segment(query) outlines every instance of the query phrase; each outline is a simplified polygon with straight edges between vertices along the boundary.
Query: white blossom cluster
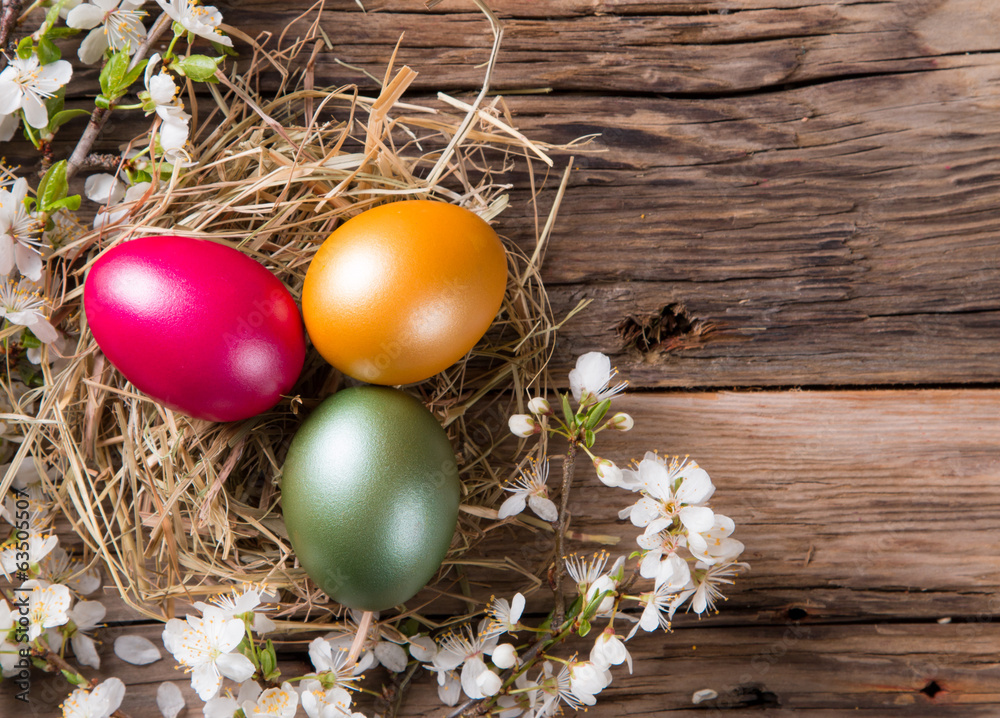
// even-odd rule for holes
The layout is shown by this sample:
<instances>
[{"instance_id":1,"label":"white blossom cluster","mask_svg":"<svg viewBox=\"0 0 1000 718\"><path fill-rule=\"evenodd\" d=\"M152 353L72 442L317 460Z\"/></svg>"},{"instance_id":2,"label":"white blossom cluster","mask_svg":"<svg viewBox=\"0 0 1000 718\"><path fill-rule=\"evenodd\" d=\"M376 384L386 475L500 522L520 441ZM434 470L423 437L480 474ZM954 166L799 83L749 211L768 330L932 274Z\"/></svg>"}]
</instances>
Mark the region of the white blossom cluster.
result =
<instances>
[{"instance_id":1,"label":"white blossom cluster","mask_svg":"<svg viewBox=\"0 0 1000 718\"><path fill-rule=\"evenodd\" d=\"M63 109L65 89L73 77L73 64L60 57L60 51L48 36L51 31L86 33L76 52L81 63L102 66L102 93L105 86L105 71L120 58L118 73L107 73L114 92L104 101L120 110L141 110L153 120L148 148L127 150L114 174L100 173L86 177L85 196L102 207L94 217L94 228L109 228L124 221L163 173L192 164L189 149L190 119L180 95L179 73L202 80L214 71L213 57L172 54L179 38L199 38L231 48L233 41L218 29L223 17L215 7L203 5L199 0L155 0L175 32L165 56L157 53L145 59L147 7L154 5L144 0L61 0L33 34L23 39L0 72L0 144L11 140L19 127L39 149L51 142L61 126L80 111ZM66 161L51 168L40 184L47 182L48 200L57 204L43 207L42 197L30 197L27 179L0 165L0 274L7 277L0 284L0 329L12 325L25 327L38 342L61 354L62 338L50 322L44 292L49 283L44 266L52 245L60 236L58 217L80 203L58 202L66 196ZM32 339L25 343L29 360L37 365L44 355ZM142 86L133 105L127 97L141 74ZM61 196L50 191L58 184ZM66 27L55 28L61 19Z\"/></svg>"}]
</instances>

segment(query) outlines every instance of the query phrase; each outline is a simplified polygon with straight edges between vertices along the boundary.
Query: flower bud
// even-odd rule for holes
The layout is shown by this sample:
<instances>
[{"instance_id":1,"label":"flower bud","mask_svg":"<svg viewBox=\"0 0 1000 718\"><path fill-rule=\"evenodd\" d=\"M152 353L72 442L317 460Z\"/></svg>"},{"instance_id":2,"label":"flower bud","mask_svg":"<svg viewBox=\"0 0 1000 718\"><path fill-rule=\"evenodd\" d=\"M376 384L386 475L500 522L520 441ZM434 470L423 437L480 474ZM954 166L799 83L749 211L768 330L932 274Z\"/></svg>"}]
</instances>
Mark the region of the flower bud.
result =
<instances>
[{"instance_id":1,"label":"flower bud","mask_svg":"<svg viewBox=\"0 0 1000 718\"><path fill-rule=\"evenodd\" d=\"M508 424L511 431L514 435L521 437L529 437L536 433L541 433L541 426L532 416L524 414L517 414L510 417Z\"/></svg>"},{"instance_id":2,"label":"flower bud","mask_svg":"<svg viewBox=\"0 0 1000 718\"><path fill-rule=\"evenodd\" d=\"M513 645L508 643L504 643L497 646L494 650L491 657L494 665L501 669L505 669L513 667L517 661L517 654Z\"/></svg>"},{"instance_id":3,"label":"flower bud","mask_svg":"<svg viewBox=\"0 0 1000 718\"><path fill-rule=\"evenodd\" d=\"M623 412L618 412L608 422L608 427L614 430L624 432L631 430L634 425L634 421L630 415Z\"/></svg>"},{"instance_id":4,"label":"flower bud","mask_svg":"<svg viewBox=\"0 0 1000 718\"><path fill-rule=\"evenodd\" d=\"M607 459L603 459L595 456L594 463L598 478L606 485L610 487L621 487L623 477L622 470L613 462Z\"/></svg>"},{"instance_id":5,"label":"flower bud","mask_svg":"<svg viewBox=\"0 0 1000 718\"><path fill-rule=\"evenodd\" d=\"M493 696L497 694L502 686L502 682L499 676L492 671L486 668L480 675L476 677L475 682L477 686L484 696Z\"/></svg>"},{"instance_id":6,"label":"flower bud","mask_svg":"<svg viewBox=\"0 0 1000 718\"><path fill-rule=\"evenodd\" d=\"M533 397L528 404L528 408L531 413L540 416L547 416L553 413L549 402L543 397Z\"/></svg>"}]
</instances>

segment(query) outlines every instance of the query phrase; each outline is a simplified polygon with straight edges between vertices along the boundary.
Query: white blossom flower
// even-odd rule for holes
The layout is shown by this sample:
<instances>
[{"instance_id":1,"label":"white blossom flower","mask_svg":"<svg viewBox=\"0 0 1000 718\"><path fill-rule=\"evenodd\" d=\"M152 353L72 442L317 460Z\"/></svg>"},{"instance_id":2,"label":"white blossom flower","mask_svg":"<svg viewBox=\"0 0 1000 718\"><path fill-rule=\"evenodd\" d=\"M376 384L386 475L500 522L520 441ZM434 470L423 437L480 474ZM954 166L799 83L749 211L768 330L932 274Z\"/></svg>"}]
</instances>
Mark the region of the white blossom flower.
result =
<instances>
[{"instance_id":1,"label":"white blossom flower","mask_svg":"<svg viewBox=\"0 0 1000 718\"><path fill-rule=\"evenodd\" d=\"M218 31L218 27L222 20L221 14L214 6L203 6L196 0L155 0L171 19L184 27L187 31L213 42L232 47L232 40Z\"/></svg>"},{"instance_id":2,"label":"white blossom flower","mask_svg":"<svg viewBox=\"0 0 1000 718\"><path fill-rule=\"evenodd\" d=\"M619 665L626 661L630 674L633 668L631 655L620 638L615 633L612 627L608 626L600 634L590 652L590 661L597 666L606 669L611 665Z\"/></svg>"},{"instance_id":3,"label":"white blossom flower","mask_svg":"<svg viewBox=\"0 0 1000 718\"><path fill-rule=\"evenodd\" d=\"M43 227L40 221L25 206L28 184L26 178L17 178L10 190L0 188L0 274L9 274L16 265L21 274L33 281L40 281L43 265L41 254L42 241L38 237Z\"/></svg>"},{"instance_id":4,"label":"white blossom flower","mask_svg":"<svg viewBox=\"0 0 1000 718\"><path fill-rule=\"evenodd\" d=\"M28 124L35 129L47 127L49 120L45 100L53 96L62 87L68 83L72 75L72 65L63 59L42 66L37 55L33 54L27 58L23 59L15 55L9 59L7 67L0 73L0 115L10 115L21 109Z\"/></svg>"},{"instance_id":5,"label":"white blossom flower","mask_svg":"<svg viewBox=\"0 0 1000 718\"><path fill-rule=\"evenodd\" d=\"M681 538L668 532L656 530L663 527L658 523L667 519L658 519L650 524L645 533L637 538L638 545L646 550L640 563L640 574L645 578L655 578L655 588L665 583L674 590L680 590L685 587L691 577L687 561L676 553Z\"/></svg>"},{"instance_id":6,"label":"white blossom flower","mask_svg":"<svg viewBox=\"0 0 1000 718\"><path fill-rule=\"evenodd\" d=\"M186 622L175 618L167 622L163 632L163 644L185 668L192 673L191 684L201 699L205 701L216 696L221 686L223 676L240 683L250 678L255 670L251 661L240 653L233 653L245 636L245 626L240 619L226 619L221 609L209 606L204 609L202 619L189 614Z\"/></svg>"},{"instance_id":7,"label":"white blossom flower","mask_svg":"<svg viewBox=\"0 0 1000 718\"><path fill-rule=\"evenodd\" d=\"M514 646L508 643L504 643L498 645L494 650L491 658L494 665L501 669L507 669L513 667L517 661L517 652Z\"/></svg>"},{"instance_id":8,"label":"white blossom flower","mask_svg":"<svg viewBox=\"0 0 1000 718\"><path fill-rule=\"evenodd\" d=\"M29 626L27 634L29 642L40 636L45 629L63 625L68 621L68 611L72 600L68 586L57 584L52 584L36 579L31 579L21 584L18 592L30 590L29 601Z\"/></svg>"},{"instance_id":9,"label":"white blossom flower","mask_svg":"<svg viewBox=\"0 0 1000 718\"><path fill-rule=\"evenodd\" d=\"M504 633L515 631L525 606L525 597L518 591L510 603L505 599L492 597L490 605L486 612L488 620L486 632L489 636L498 636Z\"/></svg>"},{"instance_id":10,"label":"white blossom flower","mask_svg":"<svg viewBox=\"0 0 1000 718\"><path fill-rule=\"evenodd\" d=\"M498 512L498 518L503 519L521 513L527 504L535 514L544 520L552 522L558 520L558 510L556 506L548 497L548 489L546 485L549 469L548 461L546 459L538 463L532 461L532 470L526 472L522 470L518 479L513 483L513 487L504 487L504 490L513 494L502 503Z\"/></svg>"},{"instance_id":11,"label":"white blossom flower","mask_svg":"<svg viewBox=\"0 0 1000 718\"><path fill-rule=\"evenodd\" d=\"M284 718L293 718L297 710L299 702L299 695L288 682L284 682L281 686L265 690L254 700L249 700L240 705L246 718L267 718L271 717Z\"/></svg>"},{"instance_id":12,"label":"white blossom flower","mask_svg":"<svg viewBox=\"0 0 1000 718\"><path fill-rule=\"evenodd\" d=\"M591 706L596 704L596 695L611 683L611 676L606 667L599 666L589 662L572 662L569 667L570 690L578 697L581 703Z\"/></svg>"},{"instance_id":13,"label":"white blossom flower","mask_svg":"<svg viewBox=\"0 0 1000 718\"><path fill-rule=\"evenodd\" d=\"M560 700L572 710L577 710L584 704L579 696L572 690L570 670L569 666L564 664L558 674L552 675L552 664L546 660L542 667L542 672L536 681L537 693L530 690L526 691L537 718L555 715L560 709Z\"/></svg>"},{"instance_id":14,"label":"white blossom flower","mask_svg":"<svg viewBox=\"0 0 1000 718\"><path fill-rule=\"evenodd\" d=\"M234 587L229 594L220 594L211 599L212 604L221 609L226 619L241 618L250 613L253 617L252 630L259 635L274 631L277 626L264 614L255 610L261 605L261 596L265 589L245 586L241 592ZM202 611L209 605L202 602L195 602L194 607Z\"/></svg>"},{"instance_id":15,"label":"white blossom flower","mask_svg":"<svg viewBox=\"0 0 1000 718\"><path fill-rule=\"evenodd\" d=\"M261 688L255 681L247 680L240 684L236 698L227 688L226 691L227 695L212 698L206 702L203 708L203 718L233 718L237 711L241 711L244 704L255 702L262 692Z\"/></svg>"},{"instance_id":16,"label":"white blossom flower","mask_svg":"<svg viewBox=\"0 0 1000 718\"><path fill-rule=\"evenodd\" d=\"M94 638L86 634L97 628L106 615L106 608L99 601L80 601L67 612L70 623L69 640L77 661L83 665L96 669L100 669L100 658L95 646ZM66 635L62 631L49 628L47 634L48 642L52 651L61 652Z\"/></svg>"},{"instance_id":17,"label":"white blossom flower","mask_svg":"<svg viewBox=\"0 0 1000 718\"><path fill-rule=\"evenodd\" d=\"M620 382L614 386L610 386L611 382L617 374L617 369L612 369L610 359L604 354L597 352L589 352L579 357L575 368L568 373L572 395L580 406L587 406L598 403L623 391L627 386L627 382Z\"/></svg>"},{"instance_id":18,"label":"white blossom flower","mask_svg":"<svg viewBox=\"0 0 1000 718\"><path fill-rule=\"evenodd\" d=\"M351 696L344 688L337 686L324 690L321 683L317 680L306 680L302 684L301 702L308 718L353 718L357 716L364 718L360 713L351 713Z\"/></svg>"},{"instance_id":19,"label":"white blossom flower","mask_svg":"<svg viewBox=\"0 0 1000 718\"><path fill-rule=\"evenodd\" d=\"M389 639L377 622L372 622L362 645L362 650L354 669L355 674L359 674L371 667L379 664L396 673L405 670L407 659L405 650L395 641ZM359 613L353 611L344 626L329 633L325 638L330 644L333 651L341 650L349 651L359 630Z\"/></svg>"},{"instance_id":20,"label":"white blossom flower","mask_svg":"<svg viewBox=\"0 0 1000 718\"><path fill-rule=\"evenodd\" d=\"M49 582L64 584L80 595L89 595L101 587L100 571L96 568L86 568L81 560L68 554L65 550L58 546L40 563L40 575Z\"/></svg>"},{"instance_id":21,"label":"white blossom flower","mask_svg":"<svg viewBox=\"0 0 1000 718\"><path fill-rule=\"evenodd\" d=\"M0 286L0 319L5 319L11 323L27 327L42 343L50 343L58 337L58 333L42 312L44 301L40 294L33 290L23 279L16 283L11 281Z\"/></svg>"},{"instance_id":22,"label":"white blossom flower","mask_svg":"<svg viewBox=\"0 0 1000 718\"><path fill-rule=\"evenodd\" d=\"M463 631L450 633L441 639L441 649L433 661L436 667L451 671L461 665L462 669L460 678L462 689L469 698L477 699L496 694L487 692L493 689L495 681L484 673L490 672L483 657L491 654L497 643L497 637L487 635L481 631L474 634L467 625Z\"/></svg>"},{"instance_id":23,"label":"white blossom flower","mask_svg":"<svg viewBox=\"0 0 1000 718\"><path fill-rule=\"evenodd\" d=\"M190 115L186 113L179 97L179 88L173 76L163 70L156 74L152 73L160 59L158 52L152 56L146 67L144 79L147 92L142 97L147 114L155 112L161 121L158 133L159 142L165 157L172 162L186 159L184 148L187 142L190 130L189 125Z\"/></svg>"},{"instance_id":24,"label":"white blossom flower","mask_svg":"<svg viewBox=\"0 0 1000 718\"><path fill-rule=\"evenodd\" d=\"M639 621L628 635L628 640L641 628L648 633L661 628L669 631L672 618L678 607L690 594L686 593L677 594L676 590L665 583L652 591L641 594L639 600L644 609Z\"/></svg>"},{"instance_id":25,"label":"white blossom flower","mask_svg":"<svg viewBox=\"0 0 1000 718\"><path fill-rule=\"evenodd\" d=\"M702 531L711 527L714 515L711 509L704 505L716 490L708 474L694 462L681 457L672 457L669 462L652 452L647 452L635 469L623 471L623 485L642 493L643 497L633 505L619 512L620 519L629 518L635 526L645 527L658 518L670 519L669 524L676 516L689 530Z\"/></svg>"},{"instance_id":26,"label":"white blossom flower","mask_svg":"<svg viewBox=\"0 0 1000 718\"><path fill-rule=\"evenodd\" d=\"M564 559L566 571L575 582L579 593L583 595L587 594L594 583L602 574L609 558L608 552L603 550L588 558L577 554L572 554Z\"/></svg>"},{"instance_id":27,"label":"white blossom flower","mask_svg":"<svg viewBox=\"0 0 1000 718\"><path fill-rule=\"evenodd\" d=\"M622 481L623 475L622 470L612 461L598 457L595 457L593 462L595 467L598 478L601 482L610 487L620 487L624 485Z\"/></svg>"},{"instance_id":28,"label":"white blossom flower","mask_svg":"<svg viewBox=\"0 0 1000 718\"><path fill-rule=\"evenodd\" d=\"M110 205L105 209L98 212L94 218L94 228L99 229L117 224L127 217L134 209L138 201L144 196L151 186L151 182L139 182L127 189L124 194L124 199L118 204Z\"/></svg>"},{"instance_id":29,"label":"white blossom flower","mask_svg":"<svg viewBox=\"0 0 1000 718\"><path fill-rule=\"evenodd\" d=\"M334 647L330 640L318 637L311 641L308 652L311 661L317 673L328 673L335 681L335 685L344 685L350 687L360 678L360 673L365 669L357 670L358 663L349 663L349 648Z\"/></svg>"},{"instance_id":30,"label":"white blossom flower","mask_svg":"<svg viewBox=\"0 0 1000 718\"><path fill-rule=\"evenodd\" d=\"M736 574L739 570L748 568L748 564L730 562L710 565L703 562L698 562L691 578L695 589L686 593L691 595L690 609L699 615L715 609L715 604L717 600L724 597L720 588L720 584L732 585Z\"/></svg>"},{"instance_id":31,"label":"white blossom flower","mask_svg":"<svg viewBox=\"0 0 1000 718\"><path fill-rule=\"evenodd\" d=\"M27 553L27 563L29 567L36 565L50 553L56 546L59 538L54 534L32 533L28 534L27 542L27 550L23 551L23 542L18 542L15 535L7 542L3 544L3 548L0 552L0 567L8 579L18 571L19 564L24 563L23 554ZM17 555L22 554L21 560Z\"/></svg>"},{"instance_id":32,"label":"white blossom flower","mask_svg":"<svg viewBox=\"0 0 1000 718\"><path fill-rule=\"evenodd\" d=\"M726 562L733 560L741 554L745 548L743 543L730 537L735 529L735 524L732 519L721 514L714 514L714 522L706 531L688 531L686 537L687 546L694 557L707 564Z\"/></svg>"},{"instance_id":33,"label":"white blossom flower","mask_svg":"<svg viewBox=\"0 0 1000 718\"><path fill-rule=\"evenodd\" d=\"M515 414L510 417L508 421L509 429L514 435L522 438L526 438L542 431L541 424L532 416L525 414Z\"/></svg>"},{"instance_id":34,"label":"white blossom flower","mask_svg":"<svg viewBox=\"0 0 1000 718\"><path fill-rule=\"evenodd\" d=\"M66 24L71 28L91 30L81 44L78 51L79 59L86 64L93 64L101 61L109 48L116 52L128 48L133 55L147 35L142 20L146 13L137 9L144 4L145 0L90 0L73 9L66 18Z\"/></svg>"},{"instance_id":35,"label":"white blossom flower","mask_svg":"<svg viewBox=\"0 0 1000 718\"><path fill-rule=\"evenodd\" d=\"M164 681L158 686L156 699L158 707L163 718L176 718L179 713L184 709L186 702L182 692L175 682Z\"/></svg>"},{"instance_id":36,"label":"white blossom flower","mask_svg":"<svg viewBox=\"0 0 1000 718\"><path fill-rule=\"evenodd\" d=\"M125 685L119 678L111 677L89 691L78 689L71 694L61 706L63 718L109 718L120 706L125 693Z\"/></svg>"}]
</instances>

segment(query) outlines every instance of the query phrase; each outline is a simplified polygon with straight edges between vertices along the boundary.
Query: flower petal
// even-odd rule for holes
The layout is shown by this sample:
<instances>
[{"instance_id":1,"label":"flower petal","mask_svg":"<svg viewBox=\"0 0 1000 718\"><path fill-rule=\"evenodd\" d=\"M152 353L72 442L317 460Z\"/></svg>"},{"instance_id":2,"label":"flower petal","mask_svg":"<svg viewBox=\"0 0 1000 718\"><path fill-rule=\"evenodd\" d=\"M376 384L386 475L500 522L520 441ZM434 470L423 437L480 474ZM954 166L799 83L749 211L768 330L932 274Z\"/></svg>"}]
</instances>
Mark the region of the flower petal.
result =
<instances>
[{"instance_id":1,"label":"flower petal","mask_svg":"<svg viewBox=\"0 0 1000 718\"><path fill-rule=\"evenodd\" d=\"M162 682L157 690L157 705L161 713L164 718L174 718L185 708L185 700L182 692L176 684L171 682Z\"/></svg>"},{"instance_id":2,"label":"flower petal","mask_svg":"<svg viewBox=\"0 0 1000 718\"><path fill-rule=\"evenodd\" d=\"M191 672L191 684L194 689L202 701L207 701L217 695L222 683L222 679L216 666L212 662L207 662L194 667ZM243 656L244 660L248 660Z\"/></svg>"},{"instance_id":3,"label":"flower petal","mask_svg":"<svg viewBox=\"0 0 1000 718\"><path fill-rule=\"evenodd\" d=\"M503 519L521 513L524 509L526 505L526 496L525 492L516 492L502 503L498 511L498 518Z\"/></svg>"},{"instance_id":4,"label":"flower petal","mask_svg":"<svg viewBox=\"0 0 1000 718\"><path fill-rule=\"evenodd\" d=\"M70 640L76 659L80 664L96 669L100 669L100 658L96 650L94 640L82 633L75 633Z\"/></svg>"},{"instance_id":5,"label":"flower petal","mask_svg":"<svg viewBox=\"0 0 1000 718\"><path fill-rule=\"evenodd\" d=\"M114 653L122 660L133 665L145 665L156 662L162 657L160 650L147 638L140 636L130 636L126 635L117 637L114 643Z\"/></svg>"},{"instance_id":6,"label":"flower petal","mask_svg":"<svg viewBox=\"0 0 1000 718\"><path fill-rule=\"evenodd\" d=\"M9 274L13 269L15 265L15 244L12 238L8 235L0 235L0 274L5 275Z\"/></svg>"},{"instance_id":7,"label":"flower petal","mask_svg":"<svg viewBox=\"0 0 1000 718\"><path fill-rule=\"evenodd\" d=\"M66 19L66 24L70 27L78 29L93 29L102 23L105 12L95 5L89 3L85 3L71 10Z\"/></svg>"},{"instance_id":8,"label":"flower petal","mask_svg":"<svg viewBox=\"0 0 1000 718\"><path fill-rule=\"evenodd\" d=\"M99 62L103 59L105 52L109 48L108 38L101 27L94 29L85 37L78 50L78 56L81 61L86 64L95 64Z\"/></svg>"},{"instance_id":9,"label":"flower petal","mask_svg":"<svg viewBox=\"0 0 1000 718\"><path fill-rule=\"evenodd\" d=\"M37 129L46 127L48 123L48 117L47 110L43 102L34 94L29 92L24 94L21 104L21 108L24 114L26 120L30 126Z\"/></svg>"},{"instance_id":10,"label":"flower petal","mask_svg":"<svg viewBox=\"0 0 1000 718\"><path fill-rule=\"evenodd\" d=\"M544 520L551 522L557 521L559 516L557 507L551 500L534 495L531 495L528 499L528 503L535 514Z\"/></svg>"},{"instance_id":11,"label":"flower petal","mask_svg":"<svg viewBox=\"0 0 1000 718\"><path fill-rule=\"evenodd\" d=\"M15 245L16 264L23 275L32 281L37 281L41 278L43 263L39 252L32 247L20 244Z\"/></svg>"},{"instance_id":12,"label":"flower petal","mask_svg":"<svg viewBox=\"0 0 1000 718\"><path fill-rule=\"evenodd\" d=\"M394 643L387 641L381 641L374 647L374 652L375 656L381 664L391 671L398 673L404 671L406 667L407 661L406 653L402 647Z\"/></svg>"},{"instance_id":13,"label":"flower petal","mask_svg":"<svg viewBox=\"0 0 1000 718\"><path fill-rule=\"evenodd\" d=\"M252 662L245 655L234 653L227 653L219 656L216 660L216 664L221 674L226 677L240 683L249 679L253 674L255 670Z\"/></svg>"}]
</instances>

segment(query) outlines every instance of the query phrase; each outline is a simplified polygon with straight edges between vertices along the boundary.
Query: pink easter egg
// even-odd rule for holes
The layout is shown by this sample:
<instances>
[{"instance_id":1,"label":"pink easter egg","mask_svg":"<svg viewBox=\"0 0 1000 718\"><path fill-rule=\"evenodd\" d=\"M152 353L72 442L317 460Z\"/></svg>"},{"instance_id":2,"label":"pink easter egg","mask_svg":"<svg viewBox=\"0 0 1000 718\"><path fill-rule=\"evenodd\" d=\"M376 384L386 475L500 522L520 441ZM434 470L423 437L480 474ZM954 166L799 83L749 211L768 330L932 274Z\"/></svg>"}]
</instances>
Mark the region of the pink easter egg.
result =
<instances>
[{"instance_id":1,"label":"pink easter egg","mask_svg":"<svg viewBox=\"0 0 1000 718\"><path fill-rule=\"evenodd\" d=\"M305 343L301 317L294 299L280 281L260 264L235 249L211 241L177 236L151 236L128 241L105 252L92 266L84 286L84 305L91 332L105 355L136 388L168 407L197 418L215 421L233 421L248 418L271 408L295 384L304 363Z\"/></svg>"}]
</instances>

